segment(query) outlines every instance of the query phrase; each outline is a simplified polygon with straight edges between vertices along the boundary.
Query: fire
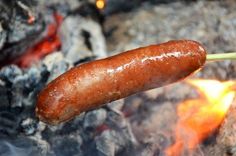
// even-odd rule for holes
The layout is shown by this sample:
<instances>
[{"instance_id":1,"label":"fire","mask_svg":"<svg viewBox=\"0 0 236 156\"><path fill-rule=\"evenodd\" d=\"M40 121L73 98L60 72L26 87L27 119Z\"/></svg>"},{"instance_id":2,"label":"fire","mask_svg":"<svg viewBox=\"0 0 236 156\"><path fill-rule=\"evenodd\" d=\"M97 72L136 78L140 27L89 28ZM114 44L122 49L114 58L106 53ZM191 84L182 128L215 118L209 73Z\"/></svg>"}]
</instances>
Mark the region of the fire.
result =
<instances>
[{"instance_id":1,"label":"fire","mask_svg":"<svg viewBox=\"0 0 236 156\"><path fill-rule=\"evenodd\" d=\"M46 37L42 39L42 40L32 47L31 47L21 56L12 62L13 63L18 65L21 67L27 67L36 62L41 58L46 55L60 48L61 44L61 41L58 34L57 33L58 28L62 22L63 21L63 17L60 14L56 13L54 14L55 22L56 23L52 23L47 26L47 33Z\"/></svg>"},{"instance_id":2,"label":"fire","mask_svg":"<svg viewBox=\"0 0 236 156\"><path fill-rule=\"evenodd\" d=\"M96 7L99 9L103 9L105 6L105 0L96 0Z\"/></svg>"},{"instance_id":3,"label":"fire","mask_svg":"<svg viewBox=\"0 0 236 156\"><path fill-rule=\"evenodd\" d=\"M190 152L195 149L198 144L208 137L219 127L223 120L227 112L235 97L235 93L236 81L232 81L222 82L215 80L203 80L198 79L194 80L189 80L186 82L196 88L200 96L199 98L185 101L179 104L177 110L179 118L175 130L175 143L166 150L166 155L171 156L178 156L183 154L186 149Z\"/></svg>"}]
</instances>

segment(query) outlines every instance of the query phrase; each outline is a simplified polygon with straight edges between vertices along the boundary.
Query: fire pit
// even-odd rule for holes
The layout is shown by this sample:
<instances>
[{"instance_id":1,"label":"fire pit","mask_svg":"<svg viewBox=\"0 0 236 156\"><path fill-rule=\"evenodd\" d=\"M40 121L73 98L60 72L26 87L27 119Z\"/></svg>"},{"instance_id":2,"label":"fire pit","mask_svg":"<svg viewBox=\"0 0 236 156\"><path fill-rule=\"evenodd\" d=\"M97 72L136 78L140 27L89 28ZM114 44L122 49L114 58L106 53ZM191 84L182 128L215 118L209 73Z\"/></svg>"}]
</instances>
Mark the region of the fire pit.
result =
<instances>
[{"instance_id":1,"label":"fire pit","mask_svg":"<svg viewBox=\"0 0 236 156\"><path fill-rule=\"evenodd\" d=\"M2 0L0 4L0 97L1 101L0 108L0 155L50 155L54 156L75 155L92 155L111 156L115 155L168 156L207 155L207 156L236 155L235 110L235 79L236 61L223 61L207 63L202 69L185 81L164 87L140 93L108 104L100 108L85 112L68 122L55 126L49 125L39 121L35 114L35 107L38 93L51 81L71 68L90 61L113 55L119 52L147 45L159 43L175 39L191 39L202 43L210 53L229 52L235 51L236 27L236 8L233 0L221 1L201 1L135 0L131 2L123 0L119 1L109 0L84 0L80 1L74 0L35 1L17 0L8 1Z\"/></svg>"}]
</instances>

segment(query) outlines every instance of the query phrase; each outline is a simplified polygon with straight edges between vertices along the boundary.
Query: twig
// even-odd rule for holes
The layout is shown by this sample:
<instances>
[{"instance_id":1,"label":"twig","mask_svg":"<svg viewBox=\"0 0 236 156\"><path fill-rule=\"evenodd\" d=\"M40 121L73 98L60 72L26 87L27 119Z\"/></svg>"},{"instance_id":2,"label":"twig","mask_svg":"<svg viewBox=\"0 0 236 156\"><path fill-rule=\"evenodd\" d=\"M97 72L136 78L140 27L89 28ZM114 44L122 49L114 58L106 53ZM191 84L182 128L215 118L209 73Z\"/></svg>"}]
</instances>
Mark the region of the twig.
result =
<instances>
[{"instance_id":1,"label":"twig","mask_svg":"<svg viewBox=\"0 0 236 156\"><path fill-rule=\"evenodd\" d=\"M215 61L230 60L236 60L236 52L229 52L231 53L226 53L212 54L208 54L206 58L207 61Z\"/></svg>"}]
</instances>

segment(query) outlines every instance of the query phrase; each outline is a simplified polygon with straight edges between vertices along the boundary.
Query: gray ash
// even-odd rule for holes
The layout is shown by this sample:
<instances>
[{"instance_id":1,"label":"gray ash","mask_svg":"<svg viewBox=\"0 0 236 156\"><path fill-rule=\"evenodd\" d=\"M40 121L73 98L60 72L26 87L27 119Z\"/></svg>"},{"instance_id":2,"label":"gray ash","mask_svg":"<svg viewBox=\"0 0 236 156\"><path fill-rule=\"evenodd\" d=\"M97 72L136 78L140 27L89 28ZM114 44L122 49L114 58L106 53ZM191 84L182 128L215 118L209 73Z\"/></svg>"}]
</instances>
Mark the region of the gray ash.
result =
<instances>
[{"instance_id":1,"label":"gray ash","mask_svg":"<svg viewBox=\"0 0 236 156\"><path fill-rule=\"evenodd\" d=\"M184 38L194 39L204 43L210 51L228 51L235 50L235 7L230 0L226 2L209 1L192 1L188 3L181 1L158 0L132 1L119 1L107 0L107 7L103 10L98 10L95 6L95 0L49 0L34 1L18 0L9 1L3 0L0 4L0 61L16 58L25 52L27 48L32 46L45 36L47 24L55 20L52 15L56 12L64 17L60 27L57 31L61 41L61 47L38 62L28 68L23 69L15 65L8 65L1 68L0 73L0 155L41 155L58 156L71 155L112 156L117 155L164 156L166 148L174 142L174 135L173 128L177 121L176 106L183 100L196 97L196 92L189 86L182 83L137 94L123 100L116 101L98 109L86 112L68 122L55 126L48 125L38 120L34 113L37 95L41 89L51 81L74 66L82 63L112 55L117 51L121 51L171 39ZM220 131L220 134L216 133L213 140L201 145L194 154L199 155L203 153L210 156L212 155L235 154L235 145L233 141L227 142L231 137L235 140L234 132L229 130L234 120L234 115L230 114ZM203 71L198 73L194 77L215 78L223 80L234 79L235 75L236 64L231 61L211 64L207 64ZM36 20L32 23L28 23L29 15L33 15ZM106 46L108 46L110 52L108 55ZM109 35L105 36L104 32ZM224 135L228 133L232 135Z\"/></svg>"},{"instance_id":2,"label":"gray ash","mask_svg":"<svg viewBox=\"0 0 236 156\"><path fill-rule=\"evenodd\" d=\"M5 67L0 71L1 86L3 91L1 95L4 99L9 99L8 103L1 105L0 118L1 123L0 128L0 134L7 138L11 138L11 143L8 144L15 147L15 140L17 143L20 135L25 139L29 139L36 145L33 147L37 149L35 154L39 151L51 155L85 155L89 154L98 155L100 154L111 155L127 150L133 146L135 140L129 126L119 109L111 106L92 111L78 117L70 122L56 126L51 126L40 123L34 115L34 110L37 94L42 88L48 82L67 70L72 65L65 58L57 59L62 56L59 52L46 57L43 61L41 65L36 66L23 70L14 65ZM11 148L5 153L13 152L17 152L18 149ZM28 148L22 145L21 150L24 151ZM46 145L49 149L42 149ZM66 149L62 151L62 147L68 147ZM9 151L13 149L16 151Z\"/></svg>"},{"instance_id":3,"label":"gray ash","mask_svg":"<svg viewBox=\"0 0 236 156\"><path fill-rule=\"evenodd\" d=\"M4 0L0 2L0 47L1 51L0 56L0 62L7 59L12 59L18 56L19 56L30 46L37 40L39 39L39 35L44 31L45 25L42 19L42 16L40 16L38 10L36 9L37 5L34 1L22 1L14 0L10 1ZM33 18L31 23L30 18Z\"/></svg>"},{"instance_id":4,"label":"gray ash","mask_svg":"<svg viewBox=\"0 0 236 156\"><path fill-rule=\"evenodd\" d=\"M62 14L68 14L65 18L59 31L62 42L62 50L47 56L40 62L28 68L22 69L15 65L10 65L3 67L0 71L0 97L3 101L0 105L0 120L2 124L0 126L0 134L3 138L0 142L4 150L0 148L0 155L91 155L114 155L118 153L122 153L132 148L135 141L129 125L120 111L120 107L109 106L86 113L67 123L62 124L58 126L54 126L46 125L38 120L35 116L34 111L38 92L48 83L66 71L78 62L84 62L88 58L94 59L107 56L106 51L105 39L103 35L101 26L95 21L79 14L73 14L69 13L71 5L63 8L55 3L50 4L46 3L40 3L40 7L46 5L50 5L49 10L53 8L62 8ZM45 23L52 18L45 13L40 12L41 15L45 15L44 20ZM29 43L23 46L30 46L34 41ZM7 48L4 41L3 51ZM17 41L14 45L21 46ZM25 39L23 38L19 39L19 43ZM29 41L28 35L26 35L27 40ZM41 22L40 26L45 26ZM33 34L38 31L32 31Z\"/></svg>"}]
</instances>

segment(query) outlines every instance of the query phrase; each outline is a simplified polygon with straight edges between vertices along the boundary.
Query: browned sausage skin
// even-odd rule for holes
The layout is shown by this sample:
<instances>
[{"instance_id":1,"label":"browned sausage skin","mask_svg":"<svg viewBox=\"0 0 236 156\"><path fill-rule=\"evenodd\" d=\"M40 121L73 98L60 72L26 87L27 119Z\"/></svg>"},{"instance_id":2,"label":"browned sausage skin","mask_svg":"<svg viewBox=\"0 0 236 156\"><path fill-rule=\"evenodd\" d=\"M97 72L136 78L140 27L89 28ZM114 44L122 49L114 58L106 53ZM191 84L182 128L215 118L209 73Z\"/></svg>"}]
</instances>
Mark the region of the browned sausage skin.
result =
<instances>
[{"instance_id":1,"label":"browned sausage skin","mask_svg":"<svg viewBox=\"0 0 236 156\"><path fill-rule=\"evenodd\" d=\"M37 116L43 121L52 124L57 124L61 122L69 120L82 112L90 110L101 106L109 102L143 91L176 82L186 77L204 65L206 58L206 52L202 46L197 42L189 40L176 40L157 45L153 45L132 50L104 59L91 62L75 67L60 76L50 83L39 93L36 109Z\"/></svg>"}]
</instances>

